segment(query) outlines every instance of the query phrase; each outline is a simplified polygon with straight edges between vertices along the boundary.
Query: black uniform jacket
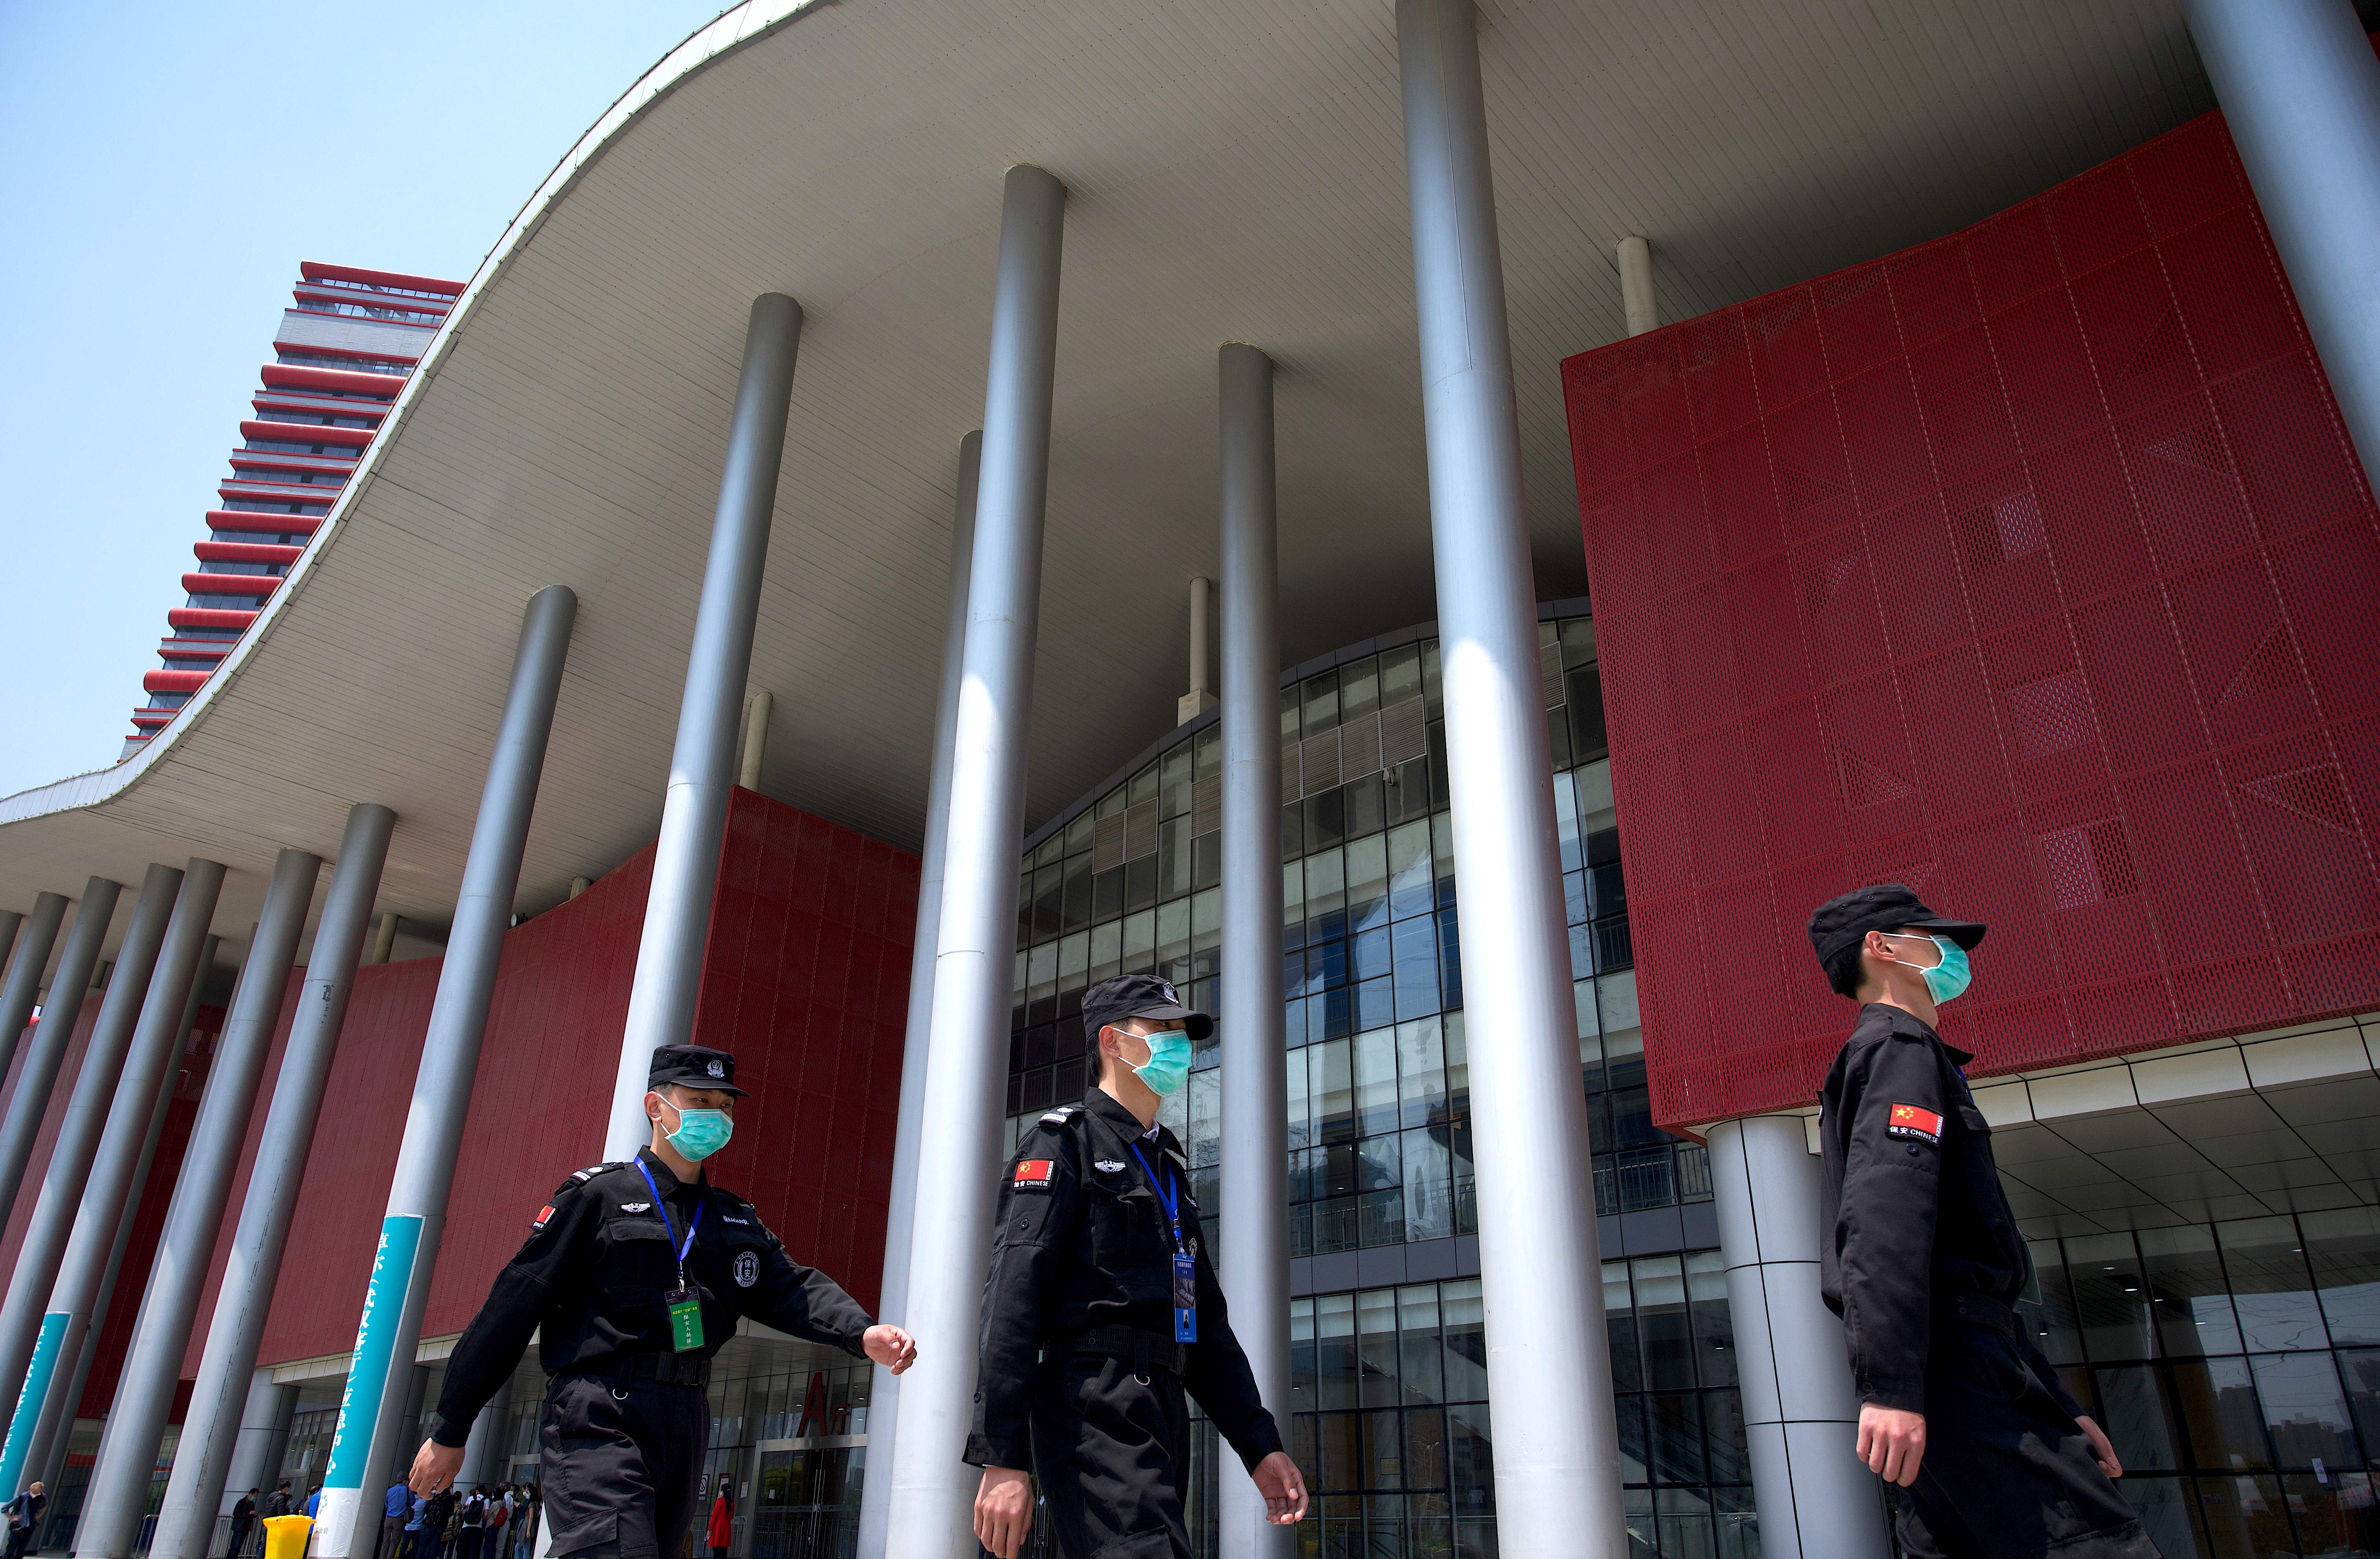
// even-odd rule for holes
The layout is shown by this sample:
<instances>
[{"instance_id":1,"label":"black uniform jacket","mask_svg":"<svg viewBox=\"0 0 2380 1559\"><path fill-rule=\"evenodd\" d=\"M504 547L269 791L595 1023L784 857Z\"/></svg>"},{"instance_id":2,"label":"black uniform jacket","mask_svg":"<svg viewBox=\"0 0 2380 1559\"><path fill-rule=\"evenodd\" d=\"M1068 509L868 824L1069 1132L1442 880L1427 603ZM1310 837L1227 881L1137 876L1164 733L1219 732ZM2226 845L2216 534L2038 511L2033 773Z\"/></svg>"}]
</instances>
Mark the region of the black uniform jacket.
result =
<instances>
[{"instance_id":1,"label":"black uniform jacket","mask_svg":"<svg viewBox=\"0 0 2380 1559\"><path fill-rule=\"evenodd\" d=\"M634 1161L578 1170L555 1192L453 1350L431 1436L445 1446L464 1444L473 1418L511 1375L533 1332L539 1333L540 1365L550 1374L605 1370L628 1355L673 1352L666 1295L678 1285L671 1227L681 1243L698 1209L704 1209L685 1264L686 1280L700 1292L705 1356L714 1354L732 1337L745 1314L795 1337L838 1346L857 1356L871 1318L830 1277L792 1260L747 1200L706 1184L684 1185L648 1148L638 1154L668 1205L668 1226Z\"/></svg>"},{"instance_id":2,"label":"black uniform jacket","mask_svg":"<svg viewBox=\"0 0 2380 1559\"><path fill-rule=\"evenodd\" d=\"M2030 1258L1996 1172L1988 1127L1959 1070L1972 1056L1945 1045L1932 1027L1900 1007L1867 1003L1821 1090L1821 1137L1828 1204L1834 1214L1832 1238L1821 1251L1824 1301L1842 1319L1856 1392L1863 1402L1923 1413L1930 1342L1949 1299L1971 1293L2012 1305L2031 1279ZM2017 1343L2070 1417L2082 1414L2020 1324Z\"/></svg>"},{"instance_id":3,"label":"black uniform jacket","mask_svg":"<svg viewBox=\"0 0 2380 1559\"><path fill-rule=\"evenodd\" d=\"M1151 1333L1160 1353L1172 1338L1172 1230L1134 1149L1177 1187L1183 1236L1196 1255L1196 1342L1190 1346L1183 1382L1250 1469L1283 1444L1227 1318L1226 1304L1209 1260L1179 1143L1164 1127L1149 1141L1135 1115L1096 1086L1082 1104L1048 1112L1024 1137L1002 1178L993 1247L982 1304L978 1385L965 1462L1025 1469L1031 1466L1028 1416L1042 1359L1064 1358L1073 1340L1090 1329L1122 1325Z\"/></svg>"}]
</instances>

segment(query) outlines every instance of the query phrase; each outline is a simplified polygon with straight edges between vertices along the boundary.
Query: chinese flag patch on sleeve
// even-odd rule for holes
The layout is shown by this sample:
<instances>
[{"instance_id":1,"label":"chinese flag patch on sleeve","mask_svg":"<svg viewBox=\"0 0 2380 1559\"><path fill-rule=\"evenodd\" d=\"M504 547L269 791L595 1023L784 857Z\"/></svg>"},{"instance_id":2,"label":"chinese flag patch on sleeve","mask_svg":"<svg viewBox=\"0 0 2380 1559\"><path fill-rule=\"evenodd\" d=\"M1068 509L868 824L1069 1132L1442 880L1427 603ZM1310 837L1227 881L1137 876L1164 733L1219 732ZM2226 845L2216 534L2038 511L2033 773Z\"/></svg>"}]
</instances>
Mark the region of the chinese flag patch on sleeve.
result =
<instances>
[{"instance_id":1,"label":"chinese flag patch on sleeve","mask_svg":"<svg viewBox=\"0 0 2380 1559\"><path fill-rule=\"evenodd\" d=\"M1053 1166L1050 1160L1026 1160L1017 1162L1014 1174L1014 1187L1020 1190L1048 1190L1051 1186Z\"/></svg>"},{"instance_id":2,"label":"chinese flag patch on sleeve","mask_svg":"<svg viewBox=\"0 0 2380 1559\"><path fill-rule=\"evenodd\" d=\"M541 1230L552 1218L554 1211L552 1205L548 1204L541 1209L533 1223L533 1230Z\"/></svg>"},{"instance_id":3,"label":"chinese flag patch on sleeve","mask_svg":"<svg viewBox=\"0 0 2380 1559\"><path fill-rule=\"evenodd\" d=\"M1938 1145L1943 1123L1942 1116L1937 1113L1914 1104L1897 1103L1892 1106L1888 1115L1888 1129L1889 1135Z\"/></svg>"}]
</instances>

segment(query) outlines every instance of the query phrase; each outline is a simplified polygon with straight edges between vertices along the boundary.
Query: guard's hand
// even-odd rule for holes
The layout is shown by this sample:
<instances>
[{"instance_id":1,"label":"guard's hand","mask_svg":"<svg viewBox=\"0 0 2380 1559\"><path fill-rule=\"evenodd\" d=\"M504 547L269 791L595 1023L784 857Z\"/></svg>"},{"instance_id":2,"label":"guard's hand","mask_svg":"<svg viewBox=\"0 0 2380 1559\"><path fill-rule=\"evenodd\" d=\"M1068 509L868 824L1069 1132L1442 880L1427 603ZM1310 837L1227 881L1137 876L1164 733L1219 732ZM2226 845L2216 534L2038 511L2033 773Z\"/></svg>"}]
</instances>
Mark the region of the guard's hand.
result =
<instances>
[{"instance_id":1,"label":"guard's hand","mask_svg":"<svg viewBox=\"0 0 2380 1559\"><path fill-rule=\"evenodd\" d=\"M1275 1451L1265 1457L1251 1473L1252 1480L1266 1502L1268 1522L1287 1527L1302 1520L1306 1514L1308 1504L1306 1490L1300 1471L1286 1452Z\"/></svg>"},{"instance_id":2,"label":"guard's hand","mask_svg":"<svg viewBox=\"0 0 2380 1559\"><path fill-rule=\"evenodd\" d=\"M1923 1414L1864 1403L1859 1419L1856 1448L1858 1456L1876 1473L1889 1481L1903 1487L1912 1485L1918 1474L1925 1445L1925 1422Z\"/></svg>"},{"instance_id":3,"label":"guard's hand","mask_svg":"<svg viewBox=\"0 0 2380 1559\"><path fill-rule=\"evenodd\" d=\"M1032 1500L1029 1473L1019 1469L987 1467L983 1472L974 1509L974 1531L980 1543L997 1559L1014 1559L1031 1528Z\"/></svg>"},{"instance_id":4,"label":"guard's hand","mask_svg":"<svg viewBox=\"0 0 2380 1559\"><path fill-rule=\"evenodd\" d=\"M2090 1416L2078 1417L2076 1422L2085 1435L2100 1469L2107 1478L2113 1480L2123 1477L2124 1469L2111 1443L2099 1425Z\"/></svg>"},{"instance_id":5,"label":"guard's hand","mask_svg":"<svg viewBox=\"0 0 2380 1559\"><path fill-rule=\"evenodd\" d=\"M408 1487L415 1492L427 1497L451 1486L458 1473L464 1458L465 1447L447 1447L426 1438L414 1460L407 1480Z\"/></svg>"},{"instance_id":6,"label":"guard's hand","mask_svg":"<svg viewBox=\"0 0 2380 1559\"><path fill-rule=\"evenodd\" d=\"M917 1344L905 1331L892 1325L878 1324L868 1328L863 1335L863 1350L872 1361L885 1366L895 1375L905 1372L916 1360Z\"/></svg>"}]
</instances>

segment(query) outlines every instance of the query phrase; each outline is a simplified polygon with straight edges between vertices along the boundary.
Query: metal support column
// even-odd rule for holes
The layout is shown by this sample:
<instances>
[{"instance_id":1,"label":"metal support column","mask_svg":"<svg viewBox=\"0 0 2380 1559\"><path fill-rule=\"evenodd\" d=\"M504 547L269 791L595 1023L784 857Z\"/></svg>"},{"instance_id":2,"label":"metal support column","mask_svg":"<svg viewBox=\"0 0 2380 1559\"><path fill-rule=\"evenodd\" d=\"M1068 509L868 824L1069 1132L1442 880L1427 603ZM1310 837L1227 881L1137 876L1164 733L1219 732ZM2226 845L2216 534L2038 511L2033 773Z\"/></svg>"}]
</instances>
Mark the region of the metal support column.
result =
<instances>
[{"instance_id":1,"label":"metal support column","mask_svg":"<svg viewBox=\"0 0 2380 1559\"><path fill-rule=\"evenodd\" d=\"M370 950L364 962L373 965L387 963L391 957L401 918L392 910L380 916L372 930Z\"/></svg>"},{"instance_id":2,"label":"metal support column","mask_svg":"<svg viewBox=\"0 0 2380 1559\"><path fill-rule=\"evenodd\" d=\"M759 789L773 705L773 695L766 688L754 692L747 706L743 723L737 784L743 788L755 791Z\"/></svg>"},{"instance_id":3,"label":"metal support column","mask_svg":"<svg viewBox=\"0 0 2380 1559\"><path fill-rule=\"evenodd\" d=\"M0 1447L0 1483L14 1486L23 1474L50 1392L64 1388L79 1357L122 1221L135 1215L135 1181L160 1091L170 1090L185 1008L226 872L220 863L193 857L186 866L111 1103L28 1364L5 1447Z\"/></svg>"},{"instance_id":4,"label":"metal support column","mask_svg":"<svg viewBox=\"0 0 2380 1559\"><path fill-rule=\"evenodd\" d=\"M904 1327L928 1342L905 1381L889 1477L893 1486L885 1553L904 1558L976 1553L969 1518L978 1473L959 1460L971 1420L977 1322L997 1175L1014 944L1016 883L1047 489L1059 280L1066 189L1047 171L1019 164L1005 177L962 680L954 727L943 895L933 989L931 1063L926 1073Z\"/></svg>"},{"instance_id":5,"label":"metal support column","mask_svg":"<svg viewBox=\"0 0 2380 1559\"><path fill-rule=\"evenodd\" d=\"M1763 1552L1776 1559L1886 1559L1891 1550L1878 1481L1854 1455L1859 1405L1852 1388L1841 1323L1826 1307L1820 1294L1819 1261L1826 1231L1821 1160L1808 1149L1803 1117L1771 1115L1725 1122L1709 1129L1707 1141Z\"/></svg>"},{"instance_id":6,"label":"metal support column","mask_svg":"<svg viewBox=\"0 0 2380 1559\"><path fill-rule=\"evenodd\" d=\"M2372 260L2380 250L2380 67L2351 0L2184 0L2190 30L2348 431L2369 477L2380 486L2380 282Z\"/></svg>"},{"instance_id":7,"label":"metal support column","mask_svg":"<svg viewBox=\"0 0 2380 1559\"><path fill-rule=\"evenodd\" d=\"M504 934L508 925L577 606L569 589L552 584L529 600L470 846L380 1237L337 1428L323 1479L315 1553L333 1559L370 1552L378 1516L363 1508L368 1490L376 1497L386 1471L413 1454L394 1444L403 1405L400 1373L413 1366Z\"/></svg>"},{"instance_id":8,"label":"metal support column","mask_svg":"<svg viewBox=\"0 0 2380 1559\"><path fill-rule=\"evenodd\" d=\"M1494 1407L1498 1546L1533 1559L1626 1554L1619 1459L1543 700L1534 584L1522 485L1513 384L1473 0L1398 0L1397 10L1463 980L1489 1384Z\"/></svg>"},{"instance_id":9,"label":"metal support column","mask_svg":"<svg viewBox=\"0 0 2380 1559\"><path fill-rule=\"evenodd\" d=\"M156 1455L256 1093L322 863L320 858L301 849L280 850L233 1005L223 1029L185 1153L133 1336L121 1370L106 1436L87 1486L75 1540L76 1553L129 1559L147 1507Z\"/></svg>"},{"instance_id":10,"label":"metal support column","mask_svg":"<svg viewBox=\"0 0 2380 1559\"><path fill-rule=\"evenodd\" d=\"M149 868L119 949L115 975L90 1035L72 1096L59 1125L40 1192L24 1235L5 1303L0 1303L0 1399L17 1407L38 1342L48 1329L43 1318L78 1214L131 1039L184 875L179 870L154 863ZM89 974L108 919L102 905L88 897L68 947L68 959L84 958L79 973L62 966L53 990L76 997ZM20 1441L14 1466L0 1455L7 1486L15 1487L26 1447ZM44 1016L43 1042L65 1036L49 1034L50 1019ZM95 921L87 947L74 946ZM47 1382L33 1394L36 1414ZM23 1441L30 1438L32 1423L27 1420Z\"/></svg>"},{"instance_id":11,"label":"metal support column","mask_svg":"<svg viewBox=\"0 0 2380 1559\"><path fill-rule=\"evenodd\" d=\"M1648 242L1642 236L1631 235L1620 240L1615 253L1621 281L1627 334L1633 337L1658 328L1659 323Z\"/></svg>"},{"instance_id":12,"label":"metal support column","mask_svg":"<svg viewBox=\"0 0 2380 1559\"><path fill-rule=\"evenodd\" d=\"M63 1390L53 1388L38 1421L26 1463L28 1472L52 1489L59 1488L72 1431L99 1350L100 1337L118 1284L173 1096L175 1080L181 1073L204 983L213 968L222 937L209 936L185 1001L166 1072L167 1082L156 1090L145 1138L91 1309L91 1317Z\"/></svg>"},{"instance_id":13,"label":"metal support column","mask_svg":"<svg viewBox=\"0 0 2380 1559\"><path fill-rule=\"evenodd\" d=\"M920 859L920 875L879 1314L897 1325L905 1314L918 1146L930 1033L937 944L946 859L953 748L965 652L968 592L981 449L981 432L968 432L961 442L950 560L946 630ZM900 1379L881 1365L872 1367L868 1422L875 1468L887 1468L898 1414ZM863 1480L856 1552L864 1556L882 1554L892 1489L889 1476Z\"/></svg>"},{"instance_id":14,"label":"metal support column","mask_svg":"<svg viewBox=\"0 0 2380 1559\"><path fill-rule=\"evenodd\" d=\"M57 1074L91 982L98 957L121 892L121 884L95 875L87 881L73 926L65 942L38 1026L0 1124L0 1220L5 1220L15 1206L22 1177L45 1115ZM29 1002L19 1029L31 1012ZM41 970L30 971L37 983Z\"/></svg>"},{"instance_id":15,"label":"metal support column","mask_svg":"<svg viewBox=\"0 0 2380 1559\"><path fill-rule=\"evenodd\" d=\"M389 809L367 802L351 807L320 920L209 1327L208 1337L151 1549L152 1559L206 1559L227 1475L236 1473L233 1426L243 1423L241 1404L251 1392L255 1363L294 1209L395 822Z\"/></svg>"},{"instance_id":16,"label":"metal support column","mask_svg":"<svg viewBox=\"0 0 2380 1559\"><path fill-rule=\"evenodd\" d=\"M0 981L0 1077L14 1061L17 1049L37 1001L42 979L60 929L67 901L62 895L45 892L37 895L35 907L15 943L6 980ZM0 1219L6 1219L6 1205L0 1202Z\"/></svg>"},{"instance_id":17,"label":"metal support column","mask_svg":"<svg viewBox=\"0 0 2380 1559\"><path fill-rule=\"evenodd\" d=\"M1219 1276L1263 1401L1285 1427L1289 1422L1288 1248L1281 937L1280 669L1272 361L1257 347L1233 342L1219 351L1222 621L1221 920L1221 1231ZM1221 1456L1220 1550L1224 1559L1283 1559L1295 1549L1295 1529L1268 1525L1265 1503L1235 1456Z\"/></svg>"},{"instance_id":18,"label":"metal support column","mask_svg":"<svg viewBox=\"0 0 2380 1559\"><path fill-rule=\"evenodd\" d=\"M603 1154L608 1160L630 1157L650 1136L642 1103L651 1054L658 1047L689 1041L735 766L738 729L755 632L803 314L798 303L783 294L766 293L751 305L744 359L693 637L634 980L630 993Z\"/></svg>"}]
</instances>

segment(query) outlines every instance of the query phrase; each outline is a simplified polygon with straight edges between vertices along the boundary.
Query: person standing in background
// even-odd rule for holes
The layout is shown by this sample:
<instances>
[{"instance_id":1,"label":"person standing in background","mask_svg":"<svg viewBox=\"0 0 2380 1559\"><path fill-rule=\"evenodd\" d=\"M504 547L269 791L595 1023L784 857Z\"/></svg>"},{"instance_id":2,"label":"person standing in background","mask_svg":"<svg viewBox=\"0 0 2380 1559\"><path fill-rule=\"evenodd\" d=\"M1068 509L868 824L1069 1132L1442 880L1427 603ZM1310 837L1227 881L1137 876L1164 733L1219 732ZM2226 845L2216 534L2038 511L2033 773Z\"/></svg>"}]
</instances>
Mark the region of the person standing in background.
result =
<instances>
[{"instance_id":1,"label":"person standing in background","mask_svg":"<svg viewBox=\"0 0 2380 1559\"><path fill-rule=\"evenodd\" d=\"M42 1518L47 1505L43 1484L37 1480L17 1494L6 1505L8 1528L6 1552L8 1559L22 1559L36 1541Z\"/></svg>"},{"instance_id":2,"label":"person standing in background","mask_svg":"<svg viewBox=\"0 0 2380 1559\"><path fill-rule=\"evenodd\" d=\"M252 1488L236 1503L231 1514L230 1541L225 1559L241 1559L257 1516L259 1489Z\"/></svg>"},{"instance_id":3,"label":"person standing in background","mask_svg":"<svg viewBox=\"0 0 2380 1559\"><path fill-rule=\"evenodd\" d=\"M384 1492L382 1519L375 1550L375 1559L398 1559L411 1498L402 1480L393 1483Z\"/></svg>"},{"instance_id":4,"label":"person standing in background","mask_svg":"<svg viewBox=\"0 0 2380 1559\"><path fill-rule=\"evenodd\" d=\"M715 1499L710 1512L705 1538L710 1551L710 1559L726 1559L733 1534L733 1507L728 1479L722 1476L718 1482Z\"/></svg>"}]
</instances>

